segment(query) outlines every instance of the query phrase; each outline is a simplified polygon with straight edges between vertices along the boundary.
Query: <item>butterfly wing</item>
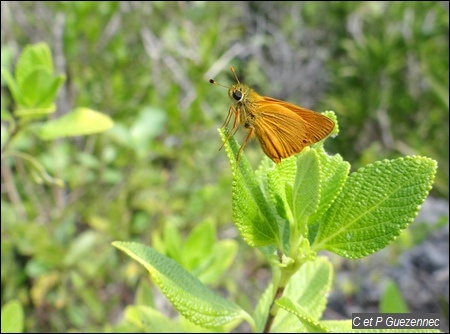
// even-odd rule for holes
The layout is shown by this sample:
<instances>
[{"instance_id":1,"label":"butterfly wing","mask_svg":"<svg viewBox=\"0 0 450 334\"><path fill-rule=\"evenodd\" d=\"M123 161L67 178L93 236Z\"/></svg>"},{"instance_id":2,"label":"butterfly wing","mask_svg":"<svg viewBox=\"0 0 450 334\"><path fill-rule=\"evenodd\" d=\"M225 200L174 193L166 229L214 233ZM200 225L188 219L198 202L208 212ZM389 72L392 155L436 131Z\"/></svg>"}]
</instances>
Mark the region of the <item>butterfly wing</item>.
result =
<instances>
[{"instance_id":1,"label":"butterfly wing","mask_svg":"<svg viewBox=\"0 0 450 334\"><path fill-rule=\"evenodd\" d=\"M327 117L310 110L282 101L271 98L264 97L264 99L257 102L259 111L255 116L253 124L257 137L265 154L275 162L279 163L282 158L286 158L294 154L302 151L304 147L315 143L325 138L331 132L334 127L334 122Z\"/></svg>"},{"instance_id":2,"label":"butterfly wing","mask_svg":"<svg viewBox=\"0 0 450 334\"><path fill-rule=\"evenodd\" d=\"M268 97L264 97L263 105L266 105L266 108L270 108L270 105L280 105L293 112L306 122L306 132L305 136L309 139L309 145L313 144L323 139L329 135L334 128L335 125L333 121L327 117L321 114L308 109L293 104L285 101L283 101Z\"/></svg>"}]
</instances>

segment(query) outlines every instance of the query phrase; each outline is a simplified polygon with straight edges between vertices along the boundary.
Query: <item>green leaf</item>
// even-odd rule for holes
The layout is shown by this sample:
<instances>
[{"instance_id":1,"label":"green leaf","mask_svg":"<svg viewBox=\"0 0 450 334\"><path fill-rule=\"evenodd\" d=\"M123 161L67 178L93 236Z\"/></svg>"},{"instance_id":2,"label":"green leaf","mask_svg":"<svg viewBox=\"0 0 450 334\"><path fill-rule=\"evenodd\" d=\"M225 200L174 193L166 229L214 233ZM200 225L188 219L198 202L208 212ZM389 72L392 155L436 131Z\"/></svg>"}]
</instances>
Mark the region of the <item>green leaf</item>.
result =
<instances>
[{"instance_id":1,"label":"green leaf","mask_svg":"<svg viewBox=\"0 0 450 334\"><path fill-rule=\"evenodd\" d=\"M184 254L188 261L184 262L188 265L188 269L194 268L208 255L212 252L214 245L216 241L215 234L215 228L211 222L205 222L196 226L191 232L186 240L184 247Z\"/></svg>"},{"instance_id":2,"label":"green leaf","mask_svg":"<svg viewBox=\"0 0 450 334\"><path fill-rule=\"evenodd\" d=\"M154 308L155 306L155 299L153 290L151 284L149 284L147 277L141 277L135 291L135 297L134 301L135 305L145 305Z\"/></svg>"},{"instance_id":3,"label":"green leaf","mask_svg":"<svg viewBox=\"0 0 450 334\"><path fill-rule=\"evenodd\" d=\"M20 89L22 93L24 104L18 107L41 107L46 105L40 104L43 100L42 96L47 93L54 84L55 78L48 72L43 69L36 66L23 80L20 86Z\"/></svg>"},{"instance_id":4,"label":"green leaf","mask_svg":"<svg viewBox=\"0 0 450 334\"><path fill-rule=\"evenodd\" d=\"M230 137L225 147L232 169L233 176L232 191L232 201L233 219L242 237L250 246L254 247L275 244L280 244L278 226L274 212L271 203L267 201L254 173L250 165L242 153L239 163L236 162L236 157L239 149L234 137ZM219 132L224 142L228 134L228 130L222 127Z\"/></svg>"},{"instance_id":5,"label":"green leaf","mask_svg":"<svg viewBox=\"0 0 450 334\"><path fill-rule=\"evenodd\" d=\"M307 313L299 304L293 303L290 299L286 297L282 297L276 301L276 304L286 311L296 316L301 323L306 329L307 332L329 332L329 330L322 324ZM294 331L297 332L294 328L290 328L290 332Z\"/></svg>"},{"instance_id":6,"label":"green leaf","mask_svg":"<svg viewBox=\"0 0 450 334\"><path fill-rule=\"evenodd\" d=\"M274 203L277 213L276 217L283 245L282 249L287 252L290 247L290 222L294 221L292 210L292 186L294 182L297 169L296 163L297 159L296 155L285 159L284 159L277 165L266 172L266 179L261 179L263 189L267 188L266 192L266 198L269 198ZM269 258L271 254L274 254L275 248L269 245L269 249L264 250L260 248L264 255ZM264 161L270 162L271 166L273 166L273 162L266 158ZM258 172L263 170L261 167Z\"/></svg>"},{"instance_id":7,"label":"green leaf","mask_svg":"<svg viewBox=\"0 0 450 334\"><path fill-rule=\"evenodd\" d=\"M180 255L184 267L189 270L192 274L205 284L215 284L219 283L224 272L232 263L238 248L236 241L232 240L223 240L219 242L216 239L216 231L213 223L207 221L196 226L187 238Z\"/></svg>"},{"instance_id":8,"label":"green leaf","mask_svg":"<svg viewBox=\"0 0 450 334\"><path fill-rule=\"evenodd\" d=\"M6 68L2 67L1 70L1 74L5 81L9 89L14 100L18 105L23 103L23 97L19 87L17 84L16 80L14 79L12 75Z\"/></svg>"},{"instance_id":9,"label":"green leaf","mask_svg":"<svg viewBox=\"0 0 450 334\"><path fill-rule=\"evenodd\" d=\"M41 107L37 108L33 107L32 108L24 107L20 107L14 111L15 116L22 117L35 118L39 118L43 116L43 115L47 115L52 113L56 110L56 106L52 103L46 107Z\"/></svg>"},{"instance_id":10,"label":"green leaf","mask_svg":"<svg viewBox=\"0 0 450 334\"><path fill-rule=\"evenodd\" d=\"M46 43L43 42L32 45L27 45L22 52L18 60L16 65L15 76L17 83L22 91L24 87L24 82L29 75L38 68L43 69L49 76L53 75L53 63L51 53L49 46Z\"/></svg>"},{"instance_id":11,"label":"green leaf","mask_svg":"<svg viewBox=\"0 0 450 334\"><path fill-rule=\"evenodd\" d=\"M167 121L167 114L162 110L157 108L149 107L144 107L139 113L136 118L136 120L130 129L130 133L133 139L137 142L148 142L158 135L162 132Z\"/></svg>"},{"instance_id":12,"label":"green leaf","mask_svg":"<svg viewBox=\"0 0 450 334\"><path fill-rule=\"evenodd\" d=\"M61 85L64 83L65 79L65 75L61 75L52 77L45 90L43 89L41 90L41 94L39 98L36 103L37 103L37 106L44 107L52 105L57 96L58 91Z\"/></svg>"},{"instance_id":13,"label":"green leaf","mask_svg":"<svg viewBox=\"0 0 450 334\"><path fill-rule=\"evenodd\" d=\"M302 265L299 270L291 278L282 296L288 297L292 301L301 306L304 311L311 317L317 320L321 318L327 302L327 297L331 288L333 277L332 265L326 257L317 257L316 261L309 261ZM275 319L273 327L274 331L281 332L289 332L298 325L298 320L286 312L280 311Z\"/></svg>"},{"instance_id":14,"label":"green leaf","mask_svg":"<svg viewBox=\"0 0 450 334\"><path fill-rule=\"evenodd\" d=\"M332 137L336 137L339 133L339 125L335 112L331 110L328 110L322 113L322 114L327 117L331 119L335 124L335 125L332 131L328 137L319 143L323 143L327 138Z\"/></svg>"},{"instance_id":15,"label":"green leaf","mask_svg":"<svg viewBox=\"0 0 450 334\"><path fill-rule=\"evenodd\" d=\"M293 187L292 200L292 209L294 217L294 220L299 227L305 226L309 218L316 210L319 202L320 194L320 181L319 164L316 150L307 148L303 150L297 159L297 170L295 180Z\"/></svg>"},{"instance_id":16,"label":"green leaf","mask_svg":"<svg viewBox=\"0 0 450 334\"><path fill-rule=\"evenodd\" d=\"M49 121L41 127L38 133L40 138L46 140L50 140L67 136L78 136L91 134L105 131L113 126L113 122L110 117L105 114L86 108L80 107L57 119Z\"/></svg>"},{"instance_id":17,"label":"green leaf","mask_svg":"<svg viewBox=\"0 0 450 334\"><path fill-rule=\"evenodd\" d=\"M278 214L290 221L294 221L291 204L289 205L292 201L292 186L295 180L297 168L296 162L297 160L295 156L283 159L280 163L270 170L267 171L267 180L269 192L273 201L274 201Z\"/></svg>"},{"instance_id":18,"label":"green leaf","mask_svg":"<svg viewBox=\"0 0 450 334\"><path fill-rule=\"evenodd\" d=\"M12 300L3 305L1 312L1 333L19 333L23 332L24 326L24 314L22 306L18 300Z\"/></svg>"},{"instance_id":19,"label":"green leaf","mask_svg":"<svg viewBox=\"0 0 450 334\"><path fill-rule=\"evenodd\" d=\"M325 320L320 322L320 323L334 333L344 333L348 332L349 333L354 331L357 332L360 330L352 330L352 322L351 318L346 320Z\"/></svg>"},{"instance_id":20,"label":"green leaf","mask_svg":"<svg viewBox=\"0 0 450 334\"><path fill-rule=\"evenodd\" d=\"M254 312L253 318L255 319L256 327L256 332L261 333L263 332L265 324L271 304L273 295L273 284L269 284L269 285L264 292L260 298ZM277 319L278 315L277 317L274 319Z\"/></svg>"},{"instance_id":21,"label":"green leaf","mask_svg":"<svg viewBox=\"0 0 450 334\"><path fill-rule=\"evenodd\" d=\"M131 149L135 149L135 145L134 140L131 136L129 129L122 124L115 122L113 127L108 131L106 135L112 140L114 144L118 146L122 146Z\"/></svg>"},{"instance_id":22,"label":"green leaf","mask_svg":"<svg viewBox=\"0 0 450 334\"><path fill-rule=\"evenodd\" d=\"M177 228L176 225L168 223L164 227L164 241L162 245L164 249L158 249L158 251L162 252L179 263L184 267L187 265L184 262L184 258L183 254L181 237Z\"/></svg>"},{"instance_id":23,"label":"green leaf","mask_svg":"<svg viewBox=\"0 0 450 334\"><path fill-rule=\"evenodd\" d=\"M49 113L54 111L54 107L53 103L59 88L65 79L64 75L54 76L52 59L49 47L44 43L38 43L38 44L26 46L23 51L17 62L16 68L15 81L7 70L2 68L2 74L10 89L18 108L14 115L18 116L36 116Z\"/></svg>"},{"instance_id":24,"label":"green leaf","mask_svg":"<svg viewBox=\"0 0 450 334\"><path fill-rule=\"evenodd\" d=\"M323 249L327 250L348 258L360 258L377 251L383 248L400 234L401 230L407 227L413 220L431 188L438 164L433 160L425 157L415 156L408 156L392 160L383 160L367 166L350 175L342 191L323 218L313 249L317 251Z\"/></svg>"},{"instance_id":25,"label":"green leaf","mask_svg":"<svg viewBox=\"0 0 450 334\"><path fill-rule=\"evenodd\" d=\"M335 200L342 189L347 179L350 168L350 164L342 159L341 155L328 156L323 149L318 149L320 166L320 186L321 186L319 206L314 214L310 216L309 221L311 223L318 221Z\"/></svg>"},{"instance_id":26,"label":"green leaf","mask_svg":"<svg viewBox=\"0 0 450 334\"><path fill-rule=\"evenodd\" d=\"M320 319L327 303L327 297L331 288L333 277L333 268L327 257L317 257L315 261L309 261L303 264L299 270L291 278L285 290L284 294L294 301L301 305L311 316L317 319Z\"/></svg>"},{"instance_id":27,"label":"green leaf","mask_svg":"<svg viewBox=\"0 0 450 334\"><path fill-rule=\"evenodd\" d=\"M255 173L257 179L259 184L261 185L263 192L265 196L269 196L268 181L268 175L277 168L274 168L274 164L275 163L266 156L264 156ZM290 160L288 159L283 159L281 163L277 166L283 165L285 161Z\"/></svg>"},{"instance_id":28,"label":"green leaf","mask_svg":"<svg viewBox=\"0 0 450 334\"><path fill-rule=\"evenodd\" d=\"M238 250L238 243L234 240L223 240L216 243L210 256L207 257L195 271L196 275L203 283L208 284L216 284L224 276L224 272L231 266L235 258L236 254Z\"/></svg>"},{"instance_id":29,"label":"green leaf","mask_svg":"<svg viewBox=\"0 0 450 334\"><path fill-rule=\"evenodd\" d=\"M338 154L331 156L327 154L323 146L324 145L316 145L316 149L319 158L321 185L321 193L320 204L317 212L311 217L310 222L313 222L318 219L329 207L341 190L347 178L348 173L350 169L350 164L342 159L342 157ZM325 111L323 114L335 122L335 126L330 135L330 137L334 137L338 135L339 131L339 126L336 115L333 111Z\"/></svg>"},{"instance_id":30,"label":"green leaf","mask_svg":"<svg viewBox=\"0 0 450 334\"><path fill-rule=\"evenodd\" d=\"M379 312L384 313L410 313L409 309L400 292L396 284L391 280L389 280L386 285L383 293L380 300Z\"/></svg>"},{"instance_id":31,"label":"green leaf","mask_svg":"<svg viewBox=\"0 0 450 334\"><path fill-rule=\"evenodd\" d=\"M2 109L1 112L2 113L1 117L2 121L9 122L14 122L14 118L13 117L9 111L5 109Z\"/></svg>"},{"instance_id":32,"label":"green leaf","mask_svg":"<svg viewBox=\"0 0 450 334\"><path fill-rule=\"evenodd\" d=\"M179 333L183 332L183 331L180 325L172 319L165 316L158 311L150 307L142 305L137 306L128 306L125 310L125 318L134 325L146 333Z\"/></svg>"},{"instance_id":33,"label":"green leaf","mask_svg":"<svg viewBox=\"0 0 450 334\"><path fill-rule=\"evenodd\" d=\"M143 265L149 272L153 280L180 313L195 324L208 328L220 326L235 320L244 318L251 322L253 321L248 314L235 304L223 298L209 289L193 276L174 261L164 255L160 254L150 247L136 243L130 242L113 242L113 245Z\"/></svg>"},{"instance_id":34,"label":"green leaf","mask_svg":"<svg viewBox=\"0 0 450 334\"><path fill-rule=\"evenodd\" d=\"M129 131L131 141L128 143L138 154L143 159L148 155L149 149L149 145L165 128L167 121L167 114L164 110L152 107L145 107L141 109Z\"/></svg>"},{"instance_id":35,"label":"green leaf","mask_svg":"<svg viewBox=\"0 0 450 334\"><path fill-rule=\"evenodd\" d=\"M71 244L67 247L66 252L64 256L64 265L68 267L74 266L81 261L94 252L99 243L103 236L99 232L92 230L86 230L73 239Z\"/></svg>"}]
</instances>

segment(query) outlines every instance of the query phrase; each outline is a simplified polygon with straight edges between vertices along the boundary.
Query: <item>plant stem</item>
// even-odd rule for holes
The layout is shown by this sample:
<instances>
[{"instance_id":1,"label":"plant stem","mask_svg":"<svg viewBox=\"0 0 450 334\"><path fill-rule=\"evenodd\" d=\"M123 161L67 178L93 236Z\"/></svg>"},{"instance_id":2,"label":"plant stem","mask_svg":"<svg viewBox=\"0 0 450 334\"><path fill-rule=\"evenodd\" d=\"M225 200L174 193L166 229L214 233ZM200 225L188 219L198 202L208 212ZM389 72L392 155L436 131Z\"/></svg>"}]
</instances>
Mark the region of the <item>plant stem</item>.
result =
<instances>
[{"instance_id":1,"label":"plant stem","mask_svg":"<svg viewBox=\"0 0 450 334\"><path fill-rule=\"evenodd\" d=\"M263 333L269 333L275 317L277 315L279 307L275 304L275 301L281 297L284 291L284 287L279 286L281 287L278 287L275 295L270 307L269 312L264 328Z\"/></svg>"},{"instance_id":2,"label":"plant stem","mask_svg":"<svg viewBox=\"0 0 450 334\"><path fill-rule=\"evenodd\" d=\"M274 319L278 312L279 307L276 303L277 300L281 298L288 283L293 274L299 269L300 262L296 261L292 262L287 261L283 252L279 247L277 253L279 262L279 266L275 265L273 267L274 272L273 283L273 288L275 292L273 295L273 299L270 305L269 311L264 328L263 332L266 333L270 332Z\"/></svg>"}]
</instances>

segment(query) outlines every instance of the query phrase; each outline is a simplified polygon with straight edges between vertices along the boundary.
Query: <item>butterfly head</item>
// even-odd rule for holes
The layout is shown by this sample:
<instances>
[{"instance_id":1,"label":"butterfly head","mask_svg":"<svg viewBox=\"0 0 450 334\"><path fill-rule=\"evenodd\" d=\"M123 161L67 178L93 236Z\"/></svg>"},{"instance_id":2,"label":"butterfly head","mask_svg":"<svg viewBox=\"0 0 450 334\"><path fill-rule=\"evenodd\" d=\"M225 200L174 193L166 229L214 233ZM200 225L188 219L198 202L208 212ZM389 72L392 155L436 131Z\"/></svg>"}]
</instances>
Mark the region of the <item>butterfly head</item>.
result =
<instances>
[{"instance_id":1,"label":"butterfly head","mask_svg":"<svg viewBox=\"0 0 450 334\"><path fill-rule=\"evenodd\" d=\"M231 85L228 91L229 98L234 102L232 103L244 102L250 90L250 88L246 85L239 83Z\"/></svg>"}]
</instances>

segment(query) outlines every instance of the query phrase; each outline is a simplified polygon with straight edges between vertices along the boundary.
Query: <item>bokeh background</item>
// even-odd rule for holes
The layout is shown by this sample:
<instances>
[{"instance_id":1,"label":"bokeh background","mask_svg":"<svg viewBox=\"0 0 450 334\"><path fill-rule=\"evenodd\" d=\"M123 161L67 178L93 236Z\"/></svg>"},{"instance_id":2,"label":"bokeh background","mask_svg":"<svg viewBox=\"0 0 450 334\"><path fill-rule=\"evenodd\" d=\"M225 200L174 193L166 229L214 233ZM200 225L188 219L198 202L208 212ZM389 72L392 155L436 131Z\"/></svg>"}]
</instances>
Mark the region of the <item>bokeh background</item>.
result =
<instances>
[{"instance_id":1,"label":"bokeh background","mask_svg":"<svg viewBox=\"0 0 450 334\"><path fill-rule=\"evenodd\" d=\"M231 239L240 246L234 261L214 285L251 312L271 275L262 257L243 243L231 221L231 173L217 130L225 119L230 103L226 89L207 83L211 77L227 87L235 80L229 69L233 64L241 81L250 85L260 94L282 99L319 111L335 110L340 126L339 136L325 142L328 152L341 154L355 169L377 160L415 154L437 159L439 167L434 186L418 218L399 239L383 251L360 261L346 261L330 255L335 266L336 278L326 315L328 319L350 318L352 312L377 310L386 281L395 282L411 311L439 312L448 317L449 47L449 5L447 1L392 2L183 2L9 2L1 3L1 66L13 70L17 57L27 44L45 41L52 50L56 72L67 76L58 98L55 118L80 105L109 114L116 124L113 129L98 135L43 142L25 134L14 147L39 159L50 175L64 180L66 187L37 183L24 162L17 159L2 159L1 236L1 304L17 298L25 309L25 330L38 332L136 330L123 316L125 306L136 303L136 291L144 289L156 308L171 317L173 312L150 283L144 270L110 246L113 240L135 240L151 245L168 243L168 229L176 230L181 241L201 222L215 226L218 240ZM245 152L255 168L264 155L256 142L251 142ZM13 110L12 98L2 79L1 110ZM9 130L2 122L2 137ZM241 130L236 138L244 138Z\"/></svg>"}]
</instances>

